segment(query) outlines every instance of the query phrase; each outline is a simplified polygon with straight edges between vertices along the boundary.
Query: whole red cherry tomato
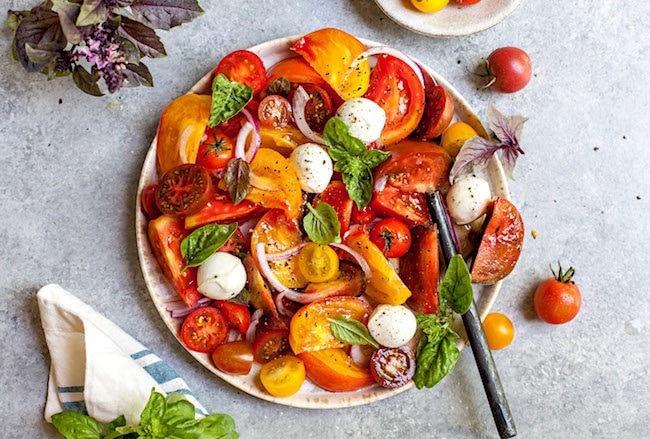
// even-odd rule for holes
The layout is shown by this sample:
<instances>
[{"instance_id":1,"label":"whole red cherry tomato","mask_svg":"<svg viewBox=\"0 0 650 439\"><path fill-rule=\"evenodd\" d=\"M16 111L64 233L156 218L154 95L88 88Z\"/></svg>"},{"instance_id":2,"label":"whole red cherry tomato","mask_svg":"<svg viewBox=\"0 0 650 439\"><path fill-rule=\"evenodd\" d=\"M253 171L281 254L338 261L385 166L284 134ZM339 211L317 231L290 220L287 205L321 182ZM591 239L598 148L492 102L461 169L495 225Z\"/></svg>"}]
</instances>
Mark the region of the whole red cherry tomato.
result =
<instances>
[{"instance_id":1,"label":"whole red cherry tomato","mask_svg":"<svg viewBox=\"0 0 650 439\"><path fill-rule=\"evenodd\" d=\"M486 61L486 65L488 70L489 81L483 88L489 87L497 91L505 93L512 93L520 90L526 86L531 78L532 70L532 64L529 55L521 49L514 47L503 47L493 51L488 57Z\"/></svg>"},{"instance_id":2,"label":"whole red cherry tomato","mask_svg":"<svg viewBox=\"0 0 650 439\"><path fill-rule=\"evenodd\" d=\"M387 218L381 220L375 224L370 233L370 238L373 243L379 247L387 258L395 258L403 256L409 249L411 245L411 234L406 224L395 218Z\"/></svg>"},{"instance_id":3,"label":"whole red cherry tomato","mask_svg":"<svg viewBox=\"0 0 650 439\"><path fill-rule=\"evenodd\" d=\"M562 324L571 321L578 313L581 306L581 294L579 288L572 279L575 270L571 267L564 273L561 267L558 263L559 269L557 275L553 269L551 269L554 276L543 281L536 290L534 296L534 303L535 311L542 320L548 323L555 324Z\"/></svg>"}]
</instances>

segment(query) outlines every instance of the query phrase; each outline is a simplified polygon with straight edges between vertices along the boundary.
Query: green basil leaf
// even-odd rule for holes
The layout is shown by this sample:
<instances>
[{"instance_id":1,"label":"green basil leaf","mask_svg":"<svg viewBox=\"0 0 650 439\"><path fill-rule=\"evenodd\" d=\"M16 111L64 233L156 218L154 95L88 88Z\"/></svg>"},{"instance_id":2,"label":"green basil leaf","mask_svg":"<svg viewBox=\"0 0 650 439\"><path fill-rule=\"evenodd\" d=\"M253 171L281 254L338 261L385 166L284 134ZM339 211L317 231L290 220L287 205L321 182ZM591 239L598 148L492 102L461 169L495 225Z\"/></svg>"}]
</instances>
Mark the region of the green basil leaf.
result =
<instances>
[{"instance_id":1,"label":"green basil leaf","mask_svg":"<svg viewBox=\"0 0 650 439\"><path fill-rule=\"evenodd\" d=\"M230 416L226 414L212 414L200 419L196 427L195 428L199 431L201 435L195 437L200 438L231 439L238 439L239 435L236 430L235 420Z\"/></svg>"},{"instance_id":2,"label":"green basil leaf","mask_svg":"<svg viewBox=\"0 0 650 439\"><path fill-rule=\"evenodd\" d=\"M307 203L309 211L303 219L303 226L307 235L312 241L322 245L327 245L331 243L337 243L341 242L340 233L340 224L337 213L332 206L325 202L320 202L315 208Z\"/></svg>"},{"instance_id":3,"label":"green basil leaf","mask_svg":"<svg viewBox=\"0 0 650 439\"><path fill-rule=\"evenodd\" d=\"M253 91L251 87L229 80L225 75L221 73L215 76L212 87L212 98L209 125L211 128L222 122L226 121L241 111L253 97Z\"/></svg>"},{"instance_id":4,"label":"green basil leaf","mask_svg":"<svg viewBox=\"0 0 650 439\"><path fill-rule=\"evenodd\" d=\"M153 387L148 401L142 411L140 421L140 426L145 428L156 423L163 417L166 406L165 397L163 394L156 392Z\"/></svg>"},{"instance_id":5,"label":"green basil leaf","mask_svg":"<svg viewBox=\"0 0 650 439\"><path fill-rule=\"evenodd\" d=\"M103 438L103 425L92 417L70 410L69 409L51 416L53 426L67 439L99 439Z\"/></svg>"},{"instance_id":6,"label":"green basil leaf","mask_svg":"<svg viewBox=\"0 0 650 439\"><path fill-rule=\"evenodd\" d=\"M350 135L347 125L338 117L332 117L327 122L324 128L323 135L323 139L328 147L328 151L332 159L336 161L345 159L351 156L355 156L360 154L366 150L365 144L360 140Z\"/></svg>"},{"instance_id":7,"label":"green basil leaf","mask_svg":"<svg viewBox=\"0 0 650 439\"><path fill-rule=\"evenodd\" d=\"M250 166L243 158L233 158L228 161L224 177L232 203L236 205L244 200L250 187Z\"/></svg>"},{"instance_id":8,"label":"green basil leaf","mask_svg":"<svg viewBox=\"0 0 650 439\"><path fill-rule=\"evenodd\" d=\"M416 358L416 371L413 378L414 383L418 389L425 387L429 388L434 386L452 371L458 359L460 353L456 345L454 332L451 331L440 339L438 343L431 343L424 339L421 341Z\"/></svg>"},{"instance_id":9,"label":"green basil leaf","mask_svg":"<svg viewBox=\"0 0 650 439\"><path fill-rule=\"evenodd\" d=\"M461 255L457 254L451 258L444 276L440 285L440 296L445 306L450 306L455 313L464 314L469 308L473 300L473 290L471 282L471 276L464 260Z\"/></svg>"},{"instance_id":10,"label":"green basil leaf","mask_svg":"<svg viewBox=\"0 0 650 439\"><path fill-rule=\"evenodd\" d=\"M366 167L356 169L350 166L346 169L354 170L355 173L342 172L342 180L344 183L350 197L356 204L359 209L362 209L370 203L372 197L373 187L373 178L371 170Z\"/></svg>"},{"instance_id":11,"label":"green basil leaf","mask_svg":"<svg viewBox=\"0 0 650 439\"><path fill-rule=\"evenodd\" d=\"M367 167L372 168L377 166L386 160L390 156L389 152L371 149L366 151L362 153L360 157L362 161Z\"/></svg>"},{"instance_id":12,"label":"green basil leaf","mask_svg":"<svg viewBox=\"0 0 650 439\"><path fill-rule=\"evenodd\" d=\"M166 404L166 410L161 420L166 425L178 428L185 428L195 423L195 413L196 413L194 405L185 398L178 399L177 397L172 397L173 393L167 397Z\"/></svg>"},{"instance_id":13,"label":"green basil leaf","mask_svg":"<svg viewBox=\"0 0 650 439\"><path fill-rule=\"evenodd\" d=\"M356 320L342 316L338 317L326 319L330 322L331 330L336 339L345 343L360 345L371 345L376 348L379 348L379 343L373 338L364 324Z\"/></svg>"},{"instance_id":14,"label":"green basil leaf","mask_svg":"<svg viewBox=\"0 0 650 439\"><path fill-rule=\"evenodd\" d=\"M232 235L238 227L237 223L227 224L229 225L212 223L196 229L181 241L181 253L186 262L186 267L190 267L197 266L204 262L207 258L216 252Z\"/></svg>"}]
</instances>

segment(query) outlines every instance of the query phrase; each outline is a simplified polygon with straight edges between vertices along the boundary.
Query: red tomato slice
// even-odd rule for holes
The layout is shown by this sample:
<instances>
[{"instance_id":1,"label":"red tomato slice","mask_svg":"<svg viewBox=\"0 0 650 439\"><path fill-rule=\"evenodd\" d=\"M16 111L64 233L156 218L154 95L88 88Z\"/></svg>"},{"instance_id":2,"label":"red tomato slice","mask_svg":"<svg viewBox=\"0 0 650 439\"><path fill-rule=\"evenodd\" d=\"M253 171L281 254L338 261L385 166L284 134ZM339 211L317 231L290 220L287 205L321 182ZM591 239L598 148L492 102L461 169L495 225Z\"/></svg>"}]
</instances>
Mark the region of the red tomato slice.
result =
<instances>
[{"instance_id":1,"label":"red tomato slice","mask_svg":"<svg viewBox=\"0 0 650 439\"><path fill-rule=\"evenodd\" d=\"M410 227L417 225L427 225L431 224L431 217L428 208L425 194L414 192L404 192L387 184L381 191L375 191L372 199L370 205L374 211L381 216L392 217L398 218L404 222Z\"/></svg>"},{"instance_id":2,"label":"red tomato slice","mask_svg":"<svg viewBox=\"0 0 650 439\"><path fill-rule=\"evenodd\" d=\"M230 159L234 157L234 145L231 138L224 133L219 127L208 127L201 141L197 154L196 163L212 171L219 171L224 169Z\"/></svg>"},{"instance_id":3,"label":"red tomato slice","mask_svg":"<svg viewBox=\"0 0 650 439\"><path fill-rule=\"evenodd\" d=\"M411 248L399 261L400 275L412 294L406 302L414 312L426 314L439 312L438 288L439 268L438 233L436 226L427 227L417 226L411 230L413 241Z\"/></svg>"},{"instance_id":4,"label":"red tomato slice","mask_svg":"<svg viewBox=\"0 0 650 439\"><path fill-rule=\"evenodd\" d=\"M141 209L144 214L148 220L158 217L161 213L155 201L155 193L156 193L158 184L154 183L147 186L142 190L140 200Z\"/></svg>"},{"instance_id":5,"label":"red tomato slice","mask_svg":"<svg viewBox=\"0 0 650 439\"><path fill-rule=\"evenodd\" d=\"M307 376L313 383L326 390L333 392L353 391L370 385L375 382L372 376L368 370L359 366L353 362L352 358L341 348L330 348L309 352L304 352L297 355L304 363Z\"/></svg>"},{"instance_id":6,"label":"red tomato slice","mask_svg":"<svg viewBox=\"0 0 650 439\"><path fill-rule=\"evenodd\" d=\"M216 308L209 306L204 306L196 309L189 314L183 322L180 332L180 337L185 346L191 350L199 352L212 352L215 348L226 340L228 332L228 325L222 313Z\"/></svg>"},{"instance_id":7,"label":"red tomato slice","mask_svg":"<svg viewBox=\"0 0 650 439\"><path fill-rule=\"evenodd\" d=\"M406 192L418 192L423 193L430 192L440 189L446 191L449 187L449 173L452 163L452 158L445 150L435 143L406 139L385 149L391 153L389 158L376 167L373 173L376 182L385 180L387 186L392 186Z\"/></svg>"},{"instance_id":8,"label":"red tomato slice","mask_svg":"<svg viewBox=\"0 0 650 439\"><path fill-rule=\"evenodd\" d=\"M247 306L238 303L220 300L212 304L216 307L224 314L229 327L234 329L244 335L247 331L251 322L251 315Z\"/></svg>"},{"instance_id":9,"label":"red tomato slice","mask_svg":"<svg viewBox=\"0 0 650 439\"><path fill-rule=\"evenodd\" d=\"M421 120L424 109L425 99L424 89L417 75L410 66L400 59L387 55L378 56L377 62L371 74L369 87L365 97L374 101L386 111L386 122L381 135L381 140L384 145L393 144L405 138L415 130Z\"/></svg>"},{"instance_id":10,"label":"red tomato slice","mask_svg":"<svg viewBox=\"0 0 650 439\"><path fill-rule=\"evenodd\" d=\"M251 371L253 362L253 349L251 343L245 340L237 340L239 341L228 342L217 346L211 355L212 360L216 368L229 374L238 375L246 375Z\"/></svg>"},{"instance_id":11,"label":"red tomato slice","mask_svg":"<svg viewBox=\"0 0 650 439\"><path fill-rule=\"evenodd\" d=\"M288 339L289 335L289 331L285 329L266 329L258 332L253 342L253 353L255 362L263 364L290 352L290 347Z\"/></svg>"},{"instance_id":12,"label":"red tomato slice","mask_svg":"<svg viewBox=\"0 0 650 439\"><path fill-rule=\"evenodd\" d=\"M356 224L368 225L378 217L377 213L374 210L371 205L366 205L363 209L359 209L356 205L356 203L354 203L353 207L351 223Z\"/></svg>"},{"instance_id":13,"label":"red tomato slice","mask_svg":"<svg viewBox=\"0 0 650 439\"><path fill-rule=\"evenodd\" d=\"M386 388L397 388L406 385L412 378L415 372L415 368L416 364L414 355L410 348L405 346L397 348L380 348L373 353L370 360L370 371L372 376L379 385Z\"/></svg>"},{"instance_id":14,"label":"red tomato slice","mask_svg":"<svg viewBox=\"0 0 650 439\"><path fill-rule=\"evenodd\" d=\"M414 134L416 138L426 140L435 138L441 135L450 124L454 114L454 103L450 96L443 87L432 85L426 89L425 95L426 101L423 116Z\"/></svg>"},{"instance_id":15,"label":"red tomato slice","mask_svg":"<svg viewBox=\"0 0 650 439\"><path fill-rule=\"evenodd\" d=\"M350 198L344 183L338 180L332 180L323 192L316 197L314 201L314 206L317 206L319 202L325 202L332 206L336 212L340 223L340 235L343 236L350 226L352 211L354 204L353 200Z\"/></svg>"},{"instance_id":16,"label":"red tomato slice","mask_svg":"<svg viewBox=\"0 0 650 439\"><path fill-rule=\"evenodd\" d=\"M162 215L148 222L148 238L154 255L166 278L188 307L193 307L202 296L197 289L196 267L185 267L185 263L181 253L180 246L181 242L188 234L180 218L169 215Z\"/></svg>"},{"instance_id":17,"label":"red tomato slice","mask_svg":"<svg viewBox=\"0 0 650 439\"><path fill-rule=\"evenodd\" d=\"M236 205L231 202L229 196L223 192L215 192L202 209L195 213L185 217L185 226L189 231L212 222L226 223L248 219L264 211L260 206L247 200L242 201Z\"/></svg>"},{"instance_id":18,"label":"red tomato slice","mask_svg":"<svg viewBox=\"0 0 650 439\"><path fill-rule=\"evenodd\" d=\"M292 121L292 108L290 102L284 97L277 95L268 95L260 103L258 110L258 116L260 124L268 128L275 129L280 129L285 127Z\"/></svg>"},{"instance_id":19,"label":"red tomato slice","mask_svg":"<svg viewBox=\"0 0 650 439\"><path fill-rule=\"evenodd\" d=\"M231 80L248 86L253 89L253 94L259 93L263 88L266 82L266 70L263 62L257 54L247 50L237 50L225 56L216 67L215 71L215 75L222 73Z\"/></svg>"},{"instance_id":20,"label":"red tomato slice","mask_svg":"<svg viewBox=\"0 0 650 439\"><path fill-rule=\"evenodd\" d=\"M161 178L155 196L156 202L161 212L182 217L193 214L205 206L213 192L212 180L208 171L202 166L195 164L184 164L171 169L164 174Z\"/></svg>"}]
</instances>

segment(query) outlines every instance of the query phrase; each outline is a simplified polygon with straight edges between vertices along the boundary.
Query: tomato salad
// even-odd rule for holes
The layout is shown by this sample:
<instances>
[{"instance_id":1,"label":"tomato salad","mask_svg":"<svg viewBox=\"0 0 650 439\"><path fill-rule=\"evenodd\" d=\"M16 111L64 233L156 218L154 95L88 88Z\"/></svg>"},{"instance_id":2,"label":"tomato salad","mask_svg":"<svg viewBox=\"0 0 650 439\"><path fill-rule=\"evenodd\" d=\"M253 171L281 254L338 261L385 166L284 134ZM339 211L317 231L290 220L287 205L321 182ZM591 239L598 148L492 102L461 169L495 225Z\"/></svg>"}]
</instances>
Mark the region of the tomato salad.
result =
<instances>
[{"instance_id":1,"label":"tomato salad","mask_svg":"<svg viewBox=\"0 0 650 439\"><path fill-rule=\"evenodd\" d=\"M440 137L457 117L449 93L415 62L394 48L365 46L360 40L340 30L327 27L301 37L291 47L292 56L267 67L256 53L240 49L223 58L211 76L212 95L190 94L174 100L162 113L157 134L156 165L157 180L141 190L141 208L147 220L147 234L151 250L164 276L179 296L180 306L169 305L169 312L178 322L178 334L187 349L208 354L217 370L234 375L259 374L259 381L268 394L281 398L297 393L306 379L329 392L347 392L376 385L393 390L413 382L419 387L431 387L453 369L436 366L436 354L457 358L456 336L448 325L458 302L471 300L470 275L489 285L507 276L519 254L518 245L494 248L495 239L480 235L481 223L493 216L516 231L524 233L517 211L506 199L493 196L486 181L476 176L450 184L449 173L455 157L439 145ZM438 256L437 230L427 207L426 194L437 190L448 195L450 215L462 233L464 255L486 247L484 258L508 256L510 263L488 273L469 273L462 257L447 266ZM466 283L451 290L464 290L463 298L451 297L449 282Z\"/></svg>"}]
</instances>

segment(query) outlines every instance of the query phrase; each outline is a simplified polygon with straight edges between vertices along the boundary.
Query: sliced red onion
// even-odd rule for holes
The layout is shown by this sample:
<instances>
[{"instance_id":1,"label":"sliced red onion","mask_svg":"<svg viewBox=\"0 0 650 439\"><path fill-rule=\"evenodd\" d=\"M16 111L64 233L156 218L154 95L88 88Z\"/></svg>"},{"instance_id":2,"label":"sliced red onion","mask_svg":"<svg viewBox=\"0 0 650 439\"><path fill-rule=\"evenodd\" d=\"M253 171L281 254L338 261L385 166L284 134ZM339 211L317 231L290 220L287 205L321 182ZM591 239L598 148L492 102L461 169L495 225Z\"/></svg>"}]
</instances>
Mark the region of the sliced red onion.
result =
<instances>
[{"instance_id":1,"label":"sliced red onion","mask_svg":"<svg viewBox=\"0 0 650 439\"><path fill-rule=\"evenodd\" d=\"M358 64L369 58L370 56L381 55L383 54L392 56L401 60L411 67L424 87L424 79L421 68L416 62L407 55L400 51L394 48L386 46L377 46L375 47L369 48L357 56L350 66L348 71L351 73L357 68Z\"/></svg>"},{"instance_id":2,"label":"sliced red onion","mask_svg":"<svg viewBox=\"0 0 650 439\"><path fill-rule=\"evenodd\" d=\"M347 245L339 243L331 243L330 245L334 247L338 248L350 254L357 262L367 278L371 278L371 272L368 263L365 259L361 254L357 252Z\"/></svg>"},{"instance_id":3,"label":"sliced red onion","mask_svg":"<svg viewBox=\"0 0 650 439\"><path fill-rule=\"evenodd\" d=\"M256 155L261 145L261 139L260 128L259 123L257 119L247 108L243 108L242 112L247 119L248 122L252 125L253 129L253 137L250 143L248 148L245 153L245 160L250 163Z\"/></svg>"},{"instance_id":4,"label":"sliced red onion","mask_svg":"<svg viewBox=\"0 0 650 439\"><path fill-rule=\"evenodd\" d=\"M266 255L268 261L276 261L289 259L299 253L300 250L304 247L305 243L300 244L280 253L275 253Z\"/></svg>"},{"instance_id":5,"label":"sliced red onion","mask_svg":"<svg viewBox=\"0 0 650 439\"><path fill-rule=\"evenodd\" d=\"M282 316L290 317L295 313L286 307L284 302L285 292L281 292L274 297L274 302L279 314L284 315Z\"/></svg>"},{"instance_id":6,"label":"sliced red onion","mask_svg":"<svg viewBox=\"0 0 650 439\"><path fill-rule=\"evenodd\" d=\"M364 352L361 345L354 344L349 347L348 353L352 359L355 364L362 367L367 367L370 361L370 355Z\"/></svg>"},{"instance_id":7,"label":"sliced red onion","mask_svg":"<svg viewBox=\"0 0 650 439\"><path fill-rule=\"evenodd\" d=\"M256 309L251 316L251 321L247 330L246 335L246 340L252 343L255 337L257 328L261 317L262 317L263 313L262 309Z\"/></svg>"},{"instance_id":8,"label":"sliced red onion","mask_svg":"<svg viewBox=\"0 0 650 439\"><path fill-rule=\"evenodd\" d=\"M293 97L292 104L294 119L298 128L303 135L313 141L320 144L324 144L323 138L318 134L313 131L307 122L305 114L305 109L309 99L309 95L301 85L296 90Z\"/></svg>"},{"instance_id":9,"label":"sliced red onion","mask_svg":"<svg viewBox=\"0 0 650 439\"><path fill-rule=\"evenodd\" d=\"M239 131L236 141L234 156L237 158L246 159L246 145L247 139L249 135L253 130L253 126L250 122L246 122Z\"/></svg>"},{"instance_id":10,"label":"sliced red onion","mask_svg":"<svg viewBox=\"0 0 650 439\"><path fill-rule=\"evenodd\" d=\"M165 308L169 313L171 318L183 318L185 317L194 310L199 307L209 305L212 303L213 299L203 296L198 300L196 305L190 308L185 303L182 299L172 299L165 302L166 307Z\"/></svg>"},{"instance_id":11,"label":"sliced red onion","mask_svg":"<svg viewBox=\"0 0 650 439\"><path fill-rule=\"evenodd\" d=\"M385 187L388 179L388 176L385 175L380 177L374 181L374 190L378 192L382 191Z\"/></svg>"}]
</instances>

